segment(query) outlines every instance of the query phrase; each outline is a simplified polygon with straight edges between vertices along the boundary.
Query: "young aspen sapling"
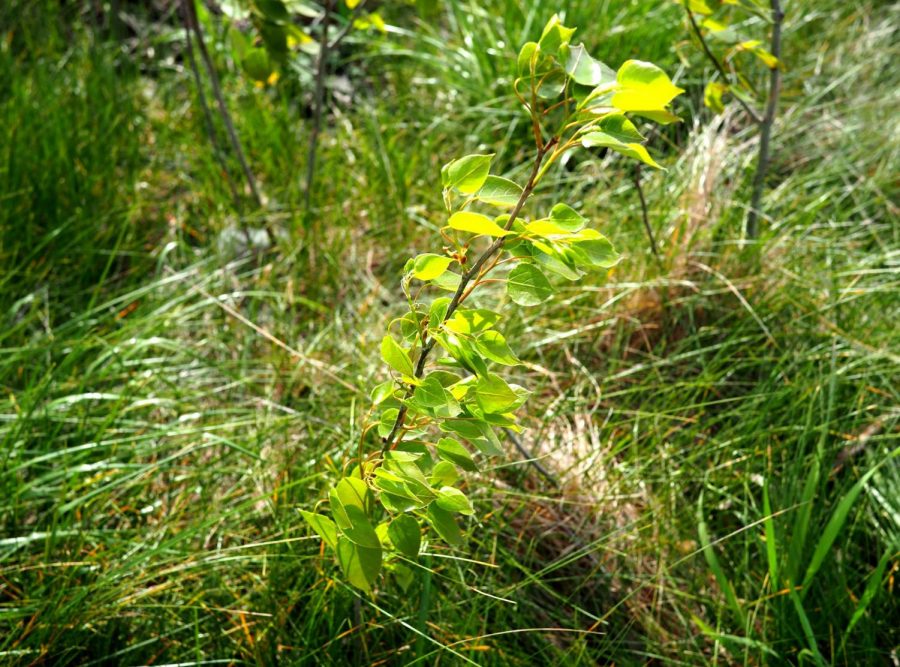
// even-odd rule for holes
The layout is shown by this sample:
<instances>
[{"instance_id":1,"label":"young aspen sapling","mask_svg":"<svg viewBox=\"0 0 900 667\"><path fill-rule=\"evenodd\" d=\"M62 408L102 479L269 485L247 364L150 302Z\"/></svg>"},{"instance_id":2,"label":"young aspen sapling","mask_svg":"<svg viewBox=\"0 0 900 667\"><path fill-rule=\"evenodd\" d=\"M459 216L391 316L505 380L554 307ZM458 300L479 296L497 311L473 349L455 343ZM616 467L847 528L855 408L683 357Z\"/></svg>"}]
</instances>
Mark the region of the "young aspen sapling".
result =
<instances>
[{"instance_id":1,"label":"young aspen sapling","mask_svg":"<svg viewBox=\"0 0 900 667\"><path fill-rule=\"evenodd\" d=\"M608 270L620 257L607 238L587 225L588 220L564 202L525 217L530 196L552 165L570 148L606 148L658 169L632 119L637 117L665 124L679 120L667 107L681 91L660 68L644 61L628 60L616 72L589 55L583 44L572 44L574 31L553 16L537 41L525 44L518 56L515 93L531 120L536 147L527 180L521 184L490 173L493 155L473 154L450 161L441 172L448 221L441 234L448 244L443 253L423 253L407 261L401 281L409 312L391 321L379 350L392 378L372 389L372 417L361 433L357 465L328 492L329 515L301 510L303 517L335 556L347 581L363 591L373 591L382 572L390 572L404 589L413 578L408 562L417 560L428 528L449 546L460 547L465 540L459 522L476 511L463 489L463 473L477 471L485 458L504 453L495 429L521 430L515 416L530 392L504 378L501 370L520 363L498 326L502 314L473 303L475 293L485 284L504 283L507 299L522 307L536 306L554 297L554 280L577 281L587 273ZM380 446L366 450L373 431L380 437Z\"/></svg>"}]
</instances>

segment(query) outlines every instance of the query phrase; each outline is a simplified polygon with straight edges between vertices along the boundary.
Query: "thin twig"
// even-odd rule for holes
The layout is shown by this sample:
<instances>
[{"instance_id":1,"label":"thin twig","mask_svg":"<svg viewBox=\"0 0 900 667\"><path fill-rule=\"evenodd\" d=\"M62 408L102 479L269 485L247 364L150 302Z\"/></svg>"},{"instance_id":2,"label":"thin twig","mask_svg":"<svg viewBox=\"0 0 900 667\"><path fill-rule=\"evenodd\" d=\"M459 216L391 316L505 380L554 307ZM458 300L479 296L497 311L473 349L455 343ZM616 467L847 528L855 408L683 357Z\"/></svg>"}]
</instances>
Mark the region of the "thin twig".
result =
<instances>
[{"instance_id":1,"label":"thin twig","mask_svg":"<svg viewBox=\"0 0 900 667\"><path fill-rule=\"evenodd\" d=\"M635 166L633 174L633 180L638 193L641 207L642 219L648 238L652 252L659 267L662 267L662 262L649 220L648 209L640 178L641 168L639 164Z\"/></svg>"},{"instance_id":2,"label":"thin twig","mask_svg":"<svg viewBox=\"0 0 900 667\"><path fill-rule=\"evenodd\" d=\"M505 237L498 237L467 271L462 275L461 280L442 320L442 324L450 319L462 301L467 287L471 280L477 276L486 262L503 247ZM508 231L517 219L527 199L535 187L542 162L546 154L554 145L556 141L552 140L539 149L529 178L504 228ZM383 440L382 455L394 446L394 440L404 423L407 412L405 404L400 409L390 432ZM427 359L435 344L435 338L423 341L415 369L415 378L422 378Z\"/></svg>"},{"instance_id":3,"label":"thin twig","mask_svg":"<svg viewBox=\"0 0 900 667\"><path fill-rule=\"evenodd\" d=\"M252 194L258 207L262 209L262 199L258 190L255 178L246 159L245 155L223 95L219 78L206 46L193 0L183 0L187 9L190 25L194 32L202 59L207 70L217 105L231 143L236 154ZM264 228L270 243L274 243L274 236L266 223Z\"/></svg>"},{"instance_id":4,"label":"thin twig","mask_svg":"<svg viewBox=\"0 0 900 667\"><path fill-rule=\"evenodd\" d=\"M509 429L504 429L505 433L507 437L525 458L526 462L533 466L541 475L555 487L559 487L559 482L522 443L514 433Z\"/></svg>"},{"instance_id":5,"label":"thin twig","mask_svg":"<svg viewBox=\"0 0 900 667\"><path fill-rule=\"evenodd\" d=\"M693 13L685 1L684 5L690 24L695 35L699 41L706 56L712 63L724 80L728 82L730 79L722 64L712 52L707 43L694 17ZM756 124L760 124L762 120L757 112L746 102L739 96L732 95L742 106Z\"/></svg>"},{"instance_id":6,"label":"thin twig","mask_svg":"<svg viewBox=\"0 0 900 667\"><path fill-rule=\"evenodd\" d=\"M333 51L350 32L354 26L355 21L358 17L364 7L366 0L361 0L353 10L347 22L330 43L329 48Z\"/></svg>"},{"instance_id":7,"label":"thin twig","mask_svg":"<svg viewBox=\"0 0 900 667\"><path fill-rule=\"evenodd\" d=\"M757 239L759 232L758 223L761 201L765 183L765 179L769 164L769 157L771 133L777 111L781 86L781 33L784 16L779 0L771 0L771 5L773 25L771 44L771 52L776 60L775 65L770 68L770 84L765 114L761 123L759 149L753 187L751 202L746 225L746 235L748 239Z\"/></svg>"},{"instance_id":8,"label":"thin twig","mask_svg":"<svg viewBox=\"0 0 900 667\"><path fill-rule=\"evenodd\" d=\"M315 173L315 165L324 101L325 78L329 48L328 34L333 4L333 0L328 0L325 5L322 23L322 31L317 63L314 98L313 123L310 134L308 151L304 199L306 213L309 217L310 211L312 191Z\"/></svg>"},{"instance_id":9,"label":"thin twig","mask_svg":"<svg viewBox=\"0 0 900 667\"><path fill-rule=\"evenodd\" d=\"M187 57L197 90L199 104L203 112L208 136L212 149L232 196L234 207L239 217L241 229L244 235L249 248L251 244L251 239L249 231L241 215L241 206L240 197L227 165L222 148L218 140L211 111L208 104L202 80L194 52L191 35L191 22L186 3L182 2L181 7L181 13L185 29L185 44Z\"/></svg>"}]
</instances>

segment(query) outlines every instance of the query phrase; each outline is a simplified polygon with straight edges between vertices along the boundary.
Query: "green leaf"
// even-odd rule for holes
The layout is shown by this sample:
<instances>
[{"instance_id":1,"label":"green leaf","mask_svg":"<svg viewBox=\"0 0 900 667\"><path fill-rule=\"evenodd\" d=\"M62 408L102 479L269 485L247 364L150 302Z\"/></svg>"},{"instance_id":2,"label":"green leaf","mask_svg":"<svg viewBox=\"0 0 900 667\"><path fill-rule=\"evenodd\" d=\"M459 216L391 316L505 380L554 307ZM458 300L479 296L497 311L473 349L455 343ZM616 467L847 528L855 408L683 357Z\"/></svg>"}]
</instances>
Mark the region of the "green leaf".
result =
<instances>
[{"instance_id":1,"label":"green leaf","mask_svg":"<svg viewBox=\"0 0 900 667\"><path fill-rule=\"evenodd\" d=\"M654 161L644 146L638 143L625 143L611 135L601 132L591 132L581 137L581 143L585 148L602 147L608 148L626 156L637 160L657 169L665 169Z\"/></svg>"},{"instance_id":2,"label":"green leaf","mask_svg":"<svg viewBox=\"0 0 900 667\"><path fill-rule=\"evenodd\" d=\"M401 562L396 561L391 564L390 569L402 591L407 592L416 579L415 575L412 569Z\"/></svg>"},{"instance_id":3,"label":"green leaf","mask_svg":"<svg viewBox=\"0 0 900 667\"><path fill-rule=\"evenodd\" d=\"M466 448L456 440L451 438L441 438L437 444L437 452L439 457L468 471L473 471L477 470L477 466Z\"/></svg>"},{"instance_id":4,"label":"green leaf","mask_svg":"<svg viewBox=\"0 0 900 667\"><path fill-rule=\"evenodd\" d=\"M375 386L370 393L370 397L372 401L373 405L378 405L392 398L395 388L395 384L391 379Z\"/></svg>"},{"instance_id":5,"label":"green leaf","mask_svg":"<svg viewBox=\"0 0 900 667\"><path fill-rule=\"evenodd\" d=\"M419 411L436 417L454 417L460 413L460 407L457 401L450 392L446 390L436 377L428 376L414 391L410 404Z\"/></svg>"},{"instance_id":6,"label":"green leaf","mask_svg":"<svg viewBox=\"0 0 900 667\"><path fill-rule=\"evenodd\" d=\"M420 385L415 388L413 396L417 403L425 407L439 407L447 404L447 392L437 379L432 377L426 377Z\"/></svg>"},{"instance_id":7,"label":"green leaf","mask_svg":"<svg viewBox=\"0 0 900 667\"><path fill-rule=\"evenodd\" d=\"M512 181L498 176L489 175L481 189L478 192L476 196L482 202L504 208L513 208L517 203L522 194L523 190L519 185Z\"/></svg>"},{"instance_id":8,"label":"green leaf","mask_svg":"<svg viewBox=\"0 0 900 667\"><path fill-rule=\"evenodd\" d=\"M335 488L331 488L329 491L329 499L331 512L337 525L342 529L352 525L344 508L343 504L338 496Z\"/></svg>"},{"instance_id":9,"label":"green leaf","mask_svg":"<svg viewBox=\"0 0 900 667\"><path fill-rule=\"evenodd\" d=\"M545 26L538 44L540 50L544 53L555 55L561 46L568 44L576 29L566 27L561 23L558 15L554 14Z\"/></svg>"},{"instance_id":10,"label":"green leaf","mask_svg":"<svg viewBox=\"0 0 900 667\"><path fill-rule=\"evenodd\" d=\"M729 91L728 85L715 81L711 81L704 87L704 105L709 108L714 112L718 114L724 112L724 104L722 99L723 95Z\"/></svg>"},{"instance_id":11,"label":"green leaf","mask_svg":"<svg viewBox=\"0 0 900 667\"><path fill-rule=\"evenodd\" d=\"M448 486L444 486L439 489L437 499L434 501L440 508L449 512L467 515L474 515L474 510L469 500L463 492L456 488Z\"/></svg>"},{"instance_id":12,"label":"green leaf","mask_svg":"<svg viewBox=\"0 0 900 667\"><path fill-rule=\"evenodd\" d=\"M709 15L713 13L714 9L704 0L688 0L687 5L690 11L703 15Z\"/></svg>"},{"instance_id":13,"label":"green leaf","mask_svg":"<svg viewBox=\"0 0 900 667\"><path fill-rule=\"evenodd\" d=\"M417 255L414 261L413 275L417 280L427 281L435 279L444 273L453 261L453 259L448 257L431 253Z\"/></svg>"},{"instance_id":14,"label":"green leaf","mask_svg":"<svg viewBox=\"0 0 900 667\"><path fill-rule=\"evenodd\" d=\"M388 408L382 412L377 429L378 435L383 438L386 438L390 433L399 414L399 408Z\"/></svg>"},{"instance_id":15,"label":"green leaf","mask_svg":"<svg viewBox=\"0 0 900 667\"><path fill-rule=\"evenodd\" d=\"M556 248L554 244L549 246L543 244L533 244L532 255L533 259L545 270L561 276L571 281L579 280L584 274L574 266L575 262L572 257Z\"/></svg>"},{"instance_id":16,"label":"green leaf","mask_svg":"<svg viewBox=\"0 0 900 667\"><path fill-rule=\"evenodd\" d=\"M578 231L584 227L588 220L572 208L564 203L558 203L551 209L550 218L555 224L569 232L574 232Z\"/></svg>"},{"instance_id":17,"label":"green leaf","mask_svg":"<svg viewBox=\"0 0 900 667\"><path fill-rule=\"evenodd\" d=\"M460 476L455 466L451 463L447 461L439 461L435 465L429 480L433 486L440 486L451 485L458 481Z\"/></svg>"},{"instance_id":18,"label":"green leaf","mask_svg":"<svg viewBox=\"0 0 900 667\"><path fill-rule=\"evenodd\" d=\"M455 188L465 194L471 194L477 192L484 184L488 175L493 154L484 155L474 154L453 160L442 168L442 181L444 188Z\"/></svg>"},{"instance_id":19,"label":"green leaf","mask_svg":"<svg viewBox=\"0 0 900 667\"><path fill-rule=\"evenodd\" d=\"M501 227L490 218L482 214L466 211L460 211L453 214L450 218L448 223L451 228L480 235L484 235L496 237L504 237L510 233Z\"/></svg>"},{"instance_id":20,"label":"green leaf","mask_svg":"<svg viewBox=\"0 0 900 667\"><path fill-rule=\"evenodd\" d=\"M264 83L268 80L272 73L273 69L268 52L262 48L254 47L246 50L243 55L240 62L242 68L253 80Z\"/></svg>"},{"instance_id":21,"label":"green leaf","mask_svg":"<svg viewBox=\"0 0 900 667\"><path fill-rule=\"evenodd\" d=\"M326 516L316 513L312 513L304 510L300 510L301 515L307 523L314 531L327 545L333 549L337 549L337 528L334 522Z\"/></svg>"},{"instance_id":22,"label":"green leaf","mask_svg":"<svg viewBox=\"0 0 900 667\"><path fill-rule=\"evenodd\" d=\"M612 82L615 78L615 71L594 58L588 53L583 44L575 46L567 46L560 49L560 54L564 59L566 73L578 84L595 87L603 83Z\"/></svg>"},{"instance_id":23,"label":"green leaf","mask_svg":"<svg viewBox=\"0 0 900 667\"><path fill-rule=\"evenodd\" d=\"M271 56L278 60L283 60L286 56L288 52L287 39L287 33L284 26L270 20L263 20L258 23L258 29L262 38L265 47Z\"/></svg>"},{"instance_id":24,"label":"green leaf","mask_svg":"<svg viewBox=\"0 0 900 667\"><path fill-rule=\"evenodd\" d=\"M353 506L365 512L367 502L369 495L369 491L365 482L357 477L344 477L338 483L335 488L336 494L343 506Z\"/></svg>"},{"instance_id":25,"label":"green leaf","mask_svg":"<svg viewBox=\"0 0 900 667\"><path fill-rule=\"evenodd\" d=\"M360 546L342 536L338 543L337 554L339 564L348 580L351 584L364 591L369 592L374 584L381 569L382 561L382 548L369 548Z\"/></svg>"},{"instance_id":26,"label":"green leaf","mask_svg":"<svg viewBox=\"0 0 900 667\"><path fill-rule=\"evenodd\" d=\"M644 136L639 132L634 124L622 113L614 113L606 116L600 120L598 127L601 132L614 138L624 143L631 142L640 142L644 140Z\"/></svg>"},{"instance_id":27,"label":"green leaf","mask_svg":"<svg viewBox=\"0 0 900 667\"><path fill-rule=\"evenodd\" d=\"M345 505L344 508L348 517L350 522L350 526L343 529L343 534L349 539L360 546L374 549L380 547L380 542L374 528L369 521L365 512L356 506L350 505Z\"/></svg>"},{"instance_id":28,"label":"green leaf","mask_svg":"<svg viewBox=\"0 0 900 667\"><path fill-rule=\"evenodd\" d=\"M888 457L874 466L862 476L838 502L829 520L821 534L803 579L801 597L803 597L810 586L815 575L825 560L844 525L856 500L868 482L884 462L900 454L900 447L891 453Z\"/></svg>"},{"instance_id":29,"label":"green leaf","mask_svg":"<svg viewBox=\"0 0 900 667\"><path fill-rule=\"evenodd\" d=\"M521 263L510 272L507 281L507 291L512 301L523 306L531 306L540 304L552 296L553 290L549 282L542 272L531 264Z\"/></svg>"},{"instance_id":30,"label":"green leaf","mask_svg":"<svg viewBox=\"0 0 900 667\"><path fill-rule=\"evenodd\" d=\"M505 338L499 332L493 331L486 331L478 336L476 340L476 346L479 352L485 357L497 363L509 366L517 365L521 363L512 351L508 345Z\"/></svg>"},{"instance_id":31,"label":"green leaf","mask_svg":"<svg viewBox=\"0 0 900 667\"><path fill-rule=\"evenodd\" d=\"M570 246L572 252L580 263L595 268L609 268L618 263L620 257L609 240L593 230L583 230L594 232L595 236L575 241Z\"/></svg>"},{"instance_id":32,"label":"green leaf","mask_svg":"<svg viewBox=\"0 0 900 667\"><path fill-rule=\"evenodd\" d=\"M396 342L392 336L388 335L383 338L381 345L381 355L383 360L392 368L403 375L412 379L415 375L415 370L411 359L409 353Z\"/></svg>"},{"instance_id":33,"label":"green leaf","mask_svg":"<svg viewBox=\"0 0 900 667\"><path fill-rule=\"evenodd\" d=\"M444 323L444 327L455 333L466 335L479 333L488 329L495 325L501 319L498 313L485 309L468 309L460 308L455 311L452 317Z\"/></svg>"},{"instance_id":34,"label":"green leaf","mask_svg":"<svg viewBox=\"0 0 900 667\"><path fill-rule=\"evenodd\" d=\"M749 40L739 44L737 48L740 50L748 51L754 54L764 65L770 69L774 69L780 66L779 60L771 53L761 46L762 42L759 40Z\"/></svg>"},{"instance_id":35,"label":"green leaf","mask_svg":"<svg viewBox=\"0 0 900 667\"><path fill-rule=\"evenodd\" d=\"M487 377L480 378L475 386L475 395L478 406L487 413L503 413L518 401L518 396L500 376L488 373Z\"/></svg>"},{"instance_id":36,"label":"green leaf","mask_svg":"<svg viewBox=\"0 0 900 667\"><path fill-rule=\"evenodd\" d=\"M458 546L462 544L463 539L459 528L452 514L442 509L434 503L428 506L427 517L428 520L439 536L452 546Z\"/></svg>"},{"instance_id":37,"label":"green leaf","mask_svg":"<svg viewBox=\"0 0 900 667\"><path fill-rule=\"evenodd\" d=\"M407 515L400 515L393 520L388 526L388 536L391 542L398 551L408 558L415 560L418 556L421 544L421 536L419 524L415 519Z\"/></svg>"},{"instance_id":38,"label":"green leaf","mask_svg":"<svg viewBox=\"0 0 900 667\"><path fill-rule=\"evenodd\" d=\"M622 111L642 111L663 110L678 95L685 91L673 85L666 73L652 63L636 60L628 60L620 68L617 73L617 86L616 91L612 98L612 105Z\"/></svg>"},{"instance_id":39,"label":"green leaf","mask_svg":"<svg viewBox=\"0 0 900 667\"><path fill-rule=\"evenodd\" d=\"M538 50L538 44L535 42L526 42L520 50L517 59L517 69L519 76L528 76L531 72L532 63Z\"/></svg>"},{"instance_id":40,"label":"green leaf","mask_svg":"<svg viewBox=\"0 0 900 667\"><path fill-rule=\"evenodd\" d=\"M287 9L282 0L252 0L255 7L260 14L273 21L288 21L290 17Z\"/></svg>"},{"instance_id":41,"label":"green leaf","mask_svg":"<svg viewBox=\"0 0 900 667\"><path fill-rule=\"evenodd\" d=\"M557 67L540 76L537 92L538 96L544 99L553 99L561 95L564 91L568 82L568 76L562 68Z\"/></svg>"}]
</instances>

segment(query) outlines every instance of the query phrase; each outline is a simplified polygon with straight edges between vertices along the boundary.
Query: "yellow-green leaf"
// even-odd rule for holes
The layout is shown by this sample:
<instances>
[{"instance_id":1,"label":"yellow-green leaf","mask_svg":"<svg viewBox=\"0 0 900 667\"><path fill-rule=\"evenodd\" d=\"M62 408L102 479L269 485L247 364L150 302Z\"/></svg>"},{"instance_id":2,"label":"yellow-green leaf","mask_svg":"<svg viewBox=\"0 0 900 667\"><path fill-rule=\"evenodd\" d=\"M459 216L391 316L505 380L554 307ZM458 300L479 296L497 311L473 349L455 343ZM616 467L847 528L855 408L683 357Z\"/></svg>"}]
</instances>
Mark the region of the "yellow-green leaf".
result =
<instances>
[{"instance_id":1,"label":"yellow-green leaf","mask_svg":"<svg viewBox=\"0 0 900 667\"><path fill-rule=\"evenodd\" d=\"M664 169L659 164L654 161L644 146L638 143L625 143L620 141L614 137L602 132L592 132L582 136L582 145L587 148L594 147L605 147L642 162L656 169Z\"/></svg>"},{"instance_id":2,"label":"yellow-green leaf","mask_svg":"<svg viewBox=\"0 0 900 667\"><path fill-rule=\"evenodd\" d=\"M345 537L339 538L337 551L338 561L347 579L351 584L364 591L369 592L374 584L381 569L382 561L382 548L369 548L360 546Z\"/></svg>"},{"instance_id":3,"label":"yellow-green leaf","mask_svg":"<svg viewBox=\"0 0 900 667\"><path fill-rule=\"evenodd\" d=\"M484 155L475 154L456 159L445 165L441 170L443 188L455 188L466 194L476 193L483 185L488 175L493 154Z\"/></svg>"},{"instance_id":4,"label":"yellow-green leaf","mask_svg":"<svg viewBox=\"0 0 900 667\"><path fill-rule=\"evenodd\" d=\"M678 95L685 91L673 84L667 75L659 68L651 63L637 60L628 60L618 70L616 91L612 98L612 105L622 111L640 111L663 110Z\"/></svg>"},{"instance_id":5,"label":"yellow-green leaf","mask_svg":"<svg viewBox=\"0 0 900 667\"><path fill-rule=\"evenodd\" d=\"M415 373L413 363L407 350L403 348L394 340L392 336L388 335L383 338L381 345L381 355L383 360L392 368L403 375L410 378L414 377Z\"/></svg>"},{"instance_id":6,"label":"yellow-green leaf","mask_svg":"<svg viewBox=\"0 0 900 667\"><path fill-rule=\"evenodd\" d=\"M551 54L555 54L562 45L568 44L576 29L566 27L561 23L558 15L554 14L545 26L538 44L541 52Z\"/></svg>"},{"instance_id":7,"label":"yellow-green leaf","mask_svg":"<svg viewBox=\"0 0 900 667\"><path fill-rule=\"evenodd\" d=\"M414 261L413 276L420 280L426 281L435 279L445 272L453 260L448 257L431 253L425 253L417 256Z\"/></svg>"},{"instance_id":8,"label":"yellow-green leaf","mask_svg":"<svg viewBox=\"0 0 900 667\"><path fill-rule=\"evenodd\" d=\"M337 549L337 529L335 523L330 519L321 514L313 513L304 510L300 510L301 515L307 523L326 544L333 549Z\"/></svg>"},{"instance_id":9,"label":"yellow-green leaf","mask_svg":"<svg viewBox=\"0 0 900 667\"><path fill-rule=\"evenodd\" d=\"M724 104L722 98L724 94L728 92L729 88L726 84L715 81L711 81L705 86L704 93L704 104L709 108L716 113L722 113L724 110Z\"/></svg>"},{"instance_id":10,"label":"yellow-green leaf","mask_svg":"<svg viewBox=\"0 0 900 667\"><path fill-rule=\"evenodd\" d=\"M479 379L475 386L475 397L479 407L486 413L496 414L505 412L518 401L518 396L500 375L488 374L487 376Z\"/></svg>"},{"instance_id":11,"label":"yellow-green leaf","mask_svg":"<svg viewBox=\"0 0 900 667\"><path fill-rule=\"evenodd\" d=\"M438 507L449 512L458 513L469 516L474 514L474 510L469 500L463 492L455 487L445 486L439 489L437 498L435 501Z\"/></svg>"},{"instance_id":12,"label":"yellow-green leaf","mask_svg":"<svg viewBox=\"0 0 900 667\"><path fill-rule=\"evenodd\" d=\"M480 235L484 235L496 237L502 237L510 234L493 220L482 214L466 211L460 211L451 216L448 223L451 228Z\"/></svg>"}]
</instances>

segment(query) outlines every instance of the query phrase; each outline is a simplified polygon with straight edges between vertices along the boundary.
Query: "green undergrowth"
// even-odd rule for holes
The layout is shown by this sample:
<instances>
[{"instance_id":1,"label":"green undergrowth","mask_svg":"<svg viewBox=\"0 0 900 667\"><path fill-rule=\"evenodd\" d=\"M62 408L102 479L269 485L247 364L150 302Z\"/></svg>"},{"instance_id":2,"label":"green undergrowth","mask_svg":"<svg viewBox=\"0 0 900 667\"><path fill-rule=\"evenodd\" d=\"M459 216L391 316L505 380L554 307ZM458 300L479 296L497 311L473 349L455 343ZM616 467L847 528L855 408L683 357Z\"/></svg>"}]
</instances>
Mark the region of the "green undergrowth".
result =
<instances>
[{"instance_id":1,"label":"green undergrowth","mask_svg":"<svg viewBox=\"0 0 900 667\"><path fill-rule=\"evenodd\" d=\"M898 247L896 174L900 149L889 121L897 102L896 10L885 4L806 3L788 8L784 92L760 245L739 242L752 177L753 135L736 110L714 119L702 110L703 61L680 64L675 42L686 37L675 3L606 3L592 26L596 3L503 5L490 13L473 3L383 13L395 32L347 40L339 70L353 81L353 99L328 113L312 222L305 220L301 199L308 107L240 78L220 52L229 105L266 199L265 211L234 208L209 145L189 73L179 64L175 27L116 48L85 21L67 32L71 16L32 10L0 47L0 544L0 661L15 664L855 664L888 665L898 653L896 574L900 537L896 307ZM435 246L441 163L501 143L498 164L519 164L529 142L528 127L508 111L508 55L554 11L568 10L598 56L615 66L634 56L661 63L688 89L680 111L689 121L654 137L650 145L670 171L640 176L661 258L649 252L630 165L598 153L571 160L536 193L540 206L562 200L577 206L626 256L618 268L535 312L520 308L505 321L505 334L521 341L521 380L535 390L522 444L556 482L547 481L511 444L479 495L465 555L431 544L409 592L387 586L370 598L343 585L296 511L313 503L350 460L370 400L361 392L384 378L376 349L400 294L397 279L405 257ZM283 231L270 255L244 254L236 229L267 222ZM148 68L147 46L174 58Z\"/></svg>"}]
</instances>

